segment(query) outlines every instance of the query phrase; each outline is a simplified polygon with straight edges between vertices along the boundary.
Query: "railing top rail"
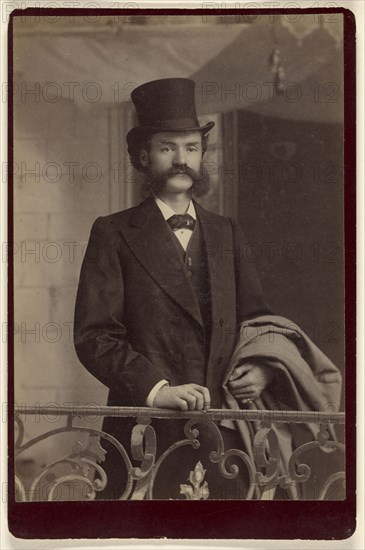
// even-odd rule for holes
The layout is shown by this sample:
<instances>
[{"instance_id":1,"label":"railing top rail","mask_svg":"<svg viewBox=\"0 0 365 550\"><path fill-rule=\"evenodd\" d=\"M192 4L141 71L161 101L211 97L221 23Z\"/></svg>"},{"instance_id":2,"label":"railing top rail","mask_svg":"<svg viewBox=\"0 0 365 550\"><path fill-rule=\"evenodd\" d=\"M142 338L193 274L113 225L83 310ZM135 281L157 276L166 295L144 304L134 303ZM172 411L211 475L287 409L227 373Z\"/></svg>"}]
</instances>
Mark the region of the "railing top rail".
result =
<instances>
[{"instance_id":1,"label":"railing top rail","mask_svg":"<svg viewBox=\"0 0 365 550\"><path fill-rule=\"evenodd\" d=\"M261 421L289 423L312 423L345 424L345 412L336 412L329 406L327 411L306 411L230 409L211 409L204 411L183 411L145 407L135 407L84 405L71 406L45 405L38 404L34 406L15 405L15 413L20 416L27 415L90 417L122 417L172 419L217 420L234 420Z\"/></svg>"}]
</instances>

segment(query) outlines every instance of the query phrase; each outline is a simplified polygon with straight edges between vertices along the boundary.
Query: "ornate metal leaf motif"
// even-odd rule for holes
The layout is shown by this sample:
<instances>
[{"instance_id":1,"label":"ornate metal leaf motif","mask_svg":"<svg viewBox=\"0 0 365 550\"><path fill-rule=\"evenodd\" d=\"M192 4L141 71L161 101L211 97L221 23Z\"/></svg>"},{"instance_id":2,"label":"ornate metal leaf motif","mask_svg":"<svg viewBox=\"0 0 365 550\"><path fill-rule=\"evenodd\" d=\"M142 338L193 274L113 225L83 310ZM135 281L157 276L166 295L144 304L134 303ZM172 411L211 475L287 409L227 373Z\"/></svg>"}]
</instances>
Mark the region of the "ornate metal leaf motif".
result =
<instances>
[{"instance_id":1,"label":"ornate metal leaf motif","mask_svg":"<svg viewBox=\"0 0 365 550\"><path fill-rule=\"evenodd\" d=\"M84 477L88 477L92 470L92 469L88 461L92 461L96 467L97 461L105 460L102 454L99 458L98 444L101 450L102 449L99 442L98 443L97 438L90 433L87 442L75 441L72 447L72 451L66 458L72 459L71 466L73 471L77 471L81 472ZM86 461L82 459L88 459Z\"/></svg>"},{"instance_id":2,"label":"ornate metal leaf motif","mask_svg":"<svg viewBox=\"0 0 365 550\"><path fill-rule=\"evenodd\" d=\"M208 499L209 495L209 490L207 481L204 481L206 471L203 467L200 460L196 465L193 471L190 472L189 477L189 481L192 486L185 484L180 484L180 494L184 494L187 499L194 500L204 500Z\"/></svg>"},{"instance_id":3,"label":"ornate metal leaf motif","mask_svg":"<svg viewBox=\"0 0 365 550\"><path fill-rule=\"evenodd\" d=\"M79 441L75 441L70 457L75 458L79 458L84 457L89 459L95 462L101 462L105 461L105 456L106 452L101 446L97 436L93 434L89 434L89 438L87 442L83 444Z\"/></svg>"}]
</instances>

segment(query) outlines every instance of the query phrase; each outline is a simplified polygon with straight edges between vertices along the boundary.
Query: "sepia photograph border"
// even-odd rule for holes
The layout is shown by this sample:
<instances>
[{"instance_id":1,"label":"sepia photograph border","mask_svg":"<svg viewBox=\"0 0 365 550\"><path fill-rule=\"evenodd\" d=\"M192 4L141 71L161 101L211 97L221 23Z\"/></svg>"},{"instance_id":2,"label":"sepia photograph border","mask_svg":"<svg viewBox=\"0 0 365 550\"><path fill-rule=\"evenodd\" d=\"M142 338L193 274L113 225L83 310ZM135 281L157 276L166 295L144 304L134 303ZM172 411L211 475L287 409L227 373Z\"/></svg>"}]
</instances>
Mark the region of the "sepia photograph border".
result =
<instances>
[{"instance_id":1,"label":"sepia photograph border","mask_svg":"<svg viewBox=\"0 0 365 550\"><path fill-rule=\"evenodd\" d=\"M346 496L345 500L316 502L310 501L140 501L49 502L21 503L15 501L14 466L14 349L14 335L9 334L8 349L8 448L9 452L8 471L8 514L9 530L14 536L24 539L67 539L71 538L100 539L158 538L181 539L209 539L211 535L211 522L221 524L215 531L215 539L307 539L342 540L351 536L356 528L356 377L355 371L356 353L356 123L355 20L351 11L345 8L291 9L274 9L260 9L260 14L336 13L344 15L344 128L344 192L345 306L345 380ZM14 109L12 93L13 73L13 23L20 10L16 10L10 15L8 42L8 71L9 93L8 120L8 166L14 166ZM137 13L144 16L165 15L218 15L221 9L141 9ZM8 324L14 326L14 264L12 254L9 254L8 279ZM8 243L14 243L14 212L13 179L14 175L10 170L8 188ZM61 9L43 10L28 8L27 15L71 15L86 15L87 9ZM135 15L135 10L97 8L98 15ZM237 14L254 15L258 10L224 9L224 15Z\"/></svg>"}]
</instances>

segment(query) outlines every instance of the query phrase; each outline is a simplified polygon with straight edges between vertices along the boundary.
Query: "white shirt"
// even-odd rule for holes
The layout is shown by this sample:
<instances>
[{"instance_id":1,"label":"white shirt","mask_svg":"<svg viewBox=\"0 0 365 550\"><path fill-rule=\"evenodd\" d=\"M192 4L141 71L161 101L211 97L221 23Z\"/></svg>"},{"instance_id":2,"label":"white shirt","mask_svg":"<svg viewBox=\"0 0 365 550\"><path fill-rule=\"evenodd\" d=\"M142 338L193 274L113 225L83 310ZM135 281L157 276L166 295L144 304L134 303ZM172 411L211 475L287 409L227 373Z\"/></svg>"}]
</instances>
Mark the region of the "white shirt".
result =
<instances>
[{"instance_id":1,"label":"white shirt","mask_svg":"<svg viewBox=\"0 0 365 550\"><path fill-rule=\"evenodd\" d=\"M186 252L186 250L189 242L193 232L192 230L185 228L181 228L183 229L178 229L174 231L174 232ZM163 216L166 221L171 217L176 214L167 204L162 201L159 197L155 196L155 201L161 212ZM196 220L196 213L194 205L191 200L189 206L187 212L185 213L191 215L194 220Z\"/></svg>"},{"instance_id":2,"label":"white shirt","mask_svg":"<svg viewBox=\"0 0 365 550\"><path fill-rule=\"evenodd\" d=\"M185 228L181 228L183 229L178 229L174 232L179 241L186 252L186 250L189 242L193 232L192 230ZM152 407L156 395L160 388L169 384L167 380L163 379L154 386L148 395L146 401L146 406ZM176 214L167 204L162 201L159 197L155 196L155 201L161 212L163 216L166 221L171 217ZM191 200L189 206L186 213L191 215L195 221L196 219L196 213L194 205Z\"/></svg>"}]
</instances>

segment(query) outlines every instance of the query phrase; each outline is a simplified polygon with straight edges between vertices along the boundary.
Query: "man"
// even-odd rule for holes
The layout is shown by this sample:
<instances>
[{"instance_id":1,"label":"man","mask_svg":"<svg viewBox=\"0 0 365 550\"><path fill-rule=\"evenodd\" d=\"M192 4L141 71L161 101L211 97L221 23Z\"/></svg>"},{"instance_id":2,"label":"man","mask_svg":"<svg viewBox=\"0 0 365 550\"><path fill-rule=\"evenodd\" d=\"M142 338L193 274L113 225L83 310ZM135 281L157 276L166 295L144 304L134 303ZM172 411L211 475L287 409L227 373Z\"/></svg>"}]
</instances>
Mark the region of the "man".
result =
<instances>
[{"instance_id":1,"label":"man","mask_svg":"<svg viewBox=\"0 0 365 550\"><path fill-rule=\"evenodd\" d=\"M75 312L75 345L78 356L87 369L110 389L108 405L161 407L189 411L224 407L227 389L239 406L246 407L277 383L267 361L245 359L226 381L227 368L237 341L238 330L243 322L272 313L263 297L259 281L252 265L243 259L245 244L240 228L230 219L208 212L192 199L206 191L206 182L202 174L202 161L207 144L207 135L214 122L199 126L195 109L193 80L176 78L153 81L139 87L131 93L138 114L139 126L128 132L127 139L131 161L145 176L150 195L137 207L96 220L92 229L87 253L82 268ZM247 491L247 472L235 478L230 487L210 459L210 452L216 449L216 436L205 426L200 429L201 446L199 453L189 445L183 445L167 458L163 473L155 481L155 498L179 498L180 487L200 458L206 473L211 498L244 498ZM104 491L101 498L118 498L123 491L126 482L121 473L124 466L114 446L104 442L109 490ZM183 421L154 420L152 424L157 434L157 457L174 442L185 438ZM129 449L131 431L136 421L132 419L106 418L103 429ZM218 425L226 448L242 448L242 438L237 430ZM225 466L233 465L230 458Z\"/></svg>"}]
</instances>

